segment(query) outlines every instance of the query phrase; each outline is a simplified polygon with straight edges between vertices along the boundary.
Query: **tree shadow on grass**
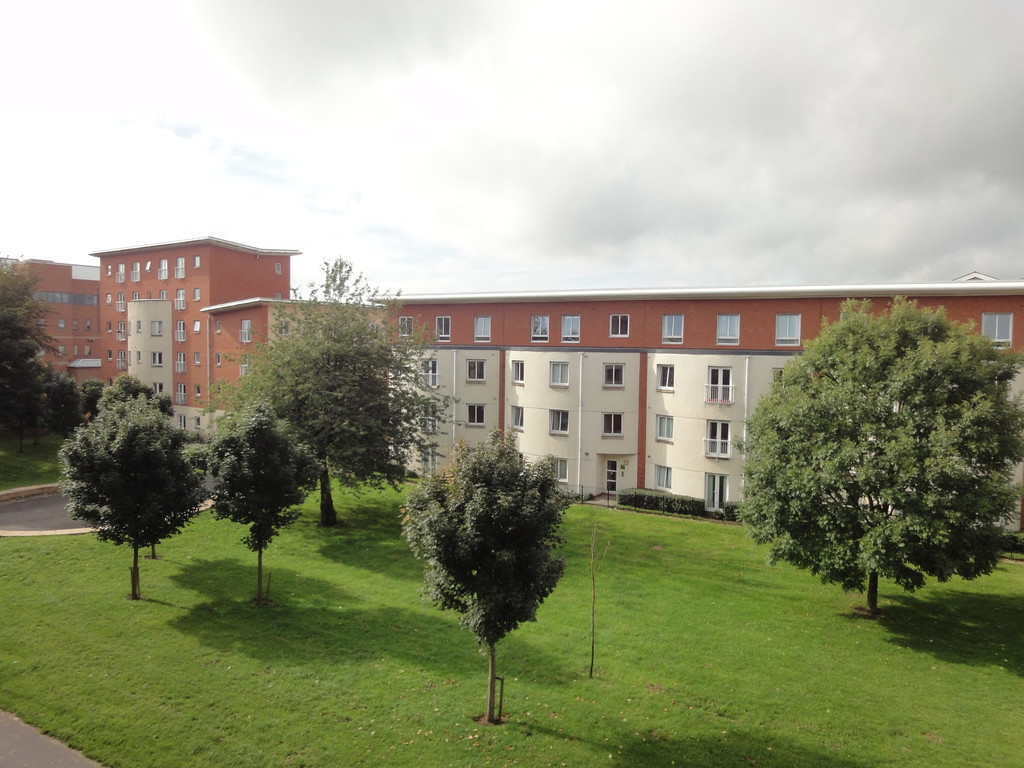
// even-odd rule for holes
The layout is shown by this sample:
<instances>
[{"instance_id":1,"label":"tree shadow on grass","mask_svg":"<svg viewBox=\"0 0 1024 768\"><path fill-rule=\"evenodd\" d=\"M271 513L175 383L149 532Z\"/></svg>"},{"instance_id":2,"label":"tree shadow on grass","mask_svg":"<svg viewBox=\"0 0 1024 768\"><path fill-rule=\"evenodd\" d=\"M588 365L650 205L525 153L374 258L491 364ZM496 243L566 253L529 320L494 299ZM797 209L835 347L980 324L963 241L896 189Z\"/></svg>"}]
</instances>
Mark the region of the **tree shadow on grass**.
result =
<instances>
[{"instance_id":1,"label":"tree shadow on grass","mask_svg":"<svg viewBox=\"0 0 1024 768\"><path fill-rule=\"evenodd\" d=\"M271 666L335 668L385 657L401 659L404 663L416 665L441 678L467 678L482 675L486 668L470 633L458 627L452 617L424 606L422 610L368 603L324 580L310 578L291 570L276 569L270 606L253 606L251 594L239 598L238 583L254 582L254 570L232 560L192 560L171 578L181 586L208 596L210 600L196 605L170 623L174 629L195 638L206 647L255 658ZM529 657L545 656L542 652L516 642L516 652ZM540 657L535 663L550 667L554 660Z\"/></svg>"},{"instance_id":2,"label":"tree shadow on grass","mask_svg":"<svg viewBox=\"0 0 1024 768\"><path fill-rule=\"evenodd\" d=\"M601 741L594 741L587 735L574 734L566 730L525 723L520 726L527 733L542 733L554 740L589 742L595 751L594 760L613 766L656 768L675 766L700 766L704 768L734 768L738 766L754 765L764 768L868 768L872 763L855 759L824 749L811 749L784 738L774 737L766 731L742 731L731 727L715 733L706 732L684 737L671 736L656 727L643 732L621 732Z\"/></svg>"},{"instance_id":3,"label":"tree shadow on grass","mask_svg":"<svg viewBox=\"0 0 1024 768\"><path fill-rule=\"evenodd\" d=\"M1024 648L1018 640L1024 635L1024 595L998 595L957 591L935 591L928 593L886 595L890 605L884 608L882 622L891 642L912 650L927 653L944 662L977 666L996 666L1004 668L1019 676L1024 675Z\"/></svg>"}]
</instances>

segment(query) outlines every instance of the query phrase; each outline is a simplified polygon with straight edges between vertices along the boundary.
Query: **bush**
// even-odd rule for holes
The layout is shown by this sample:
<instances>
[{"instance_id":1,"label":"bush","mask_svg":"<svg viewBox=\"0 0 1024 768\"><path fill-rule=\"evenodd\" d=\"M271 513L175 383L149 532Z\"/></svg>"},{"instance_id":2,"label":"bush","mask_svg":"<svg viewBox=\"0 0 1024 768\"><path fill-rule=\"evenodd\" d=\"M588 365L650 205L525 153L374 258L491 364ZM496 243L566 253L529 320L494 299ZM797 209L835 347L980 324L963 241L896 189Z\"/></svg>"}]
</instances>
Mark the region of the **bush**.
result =
<instances>
[{"instance_id":1,"label":"bush","mask_svg":"<svg viewBox=\"0 0 1024 768\"><path fill-rule=\"evenodd\" d=\"M676 515L685 515L703 517L705 513L703 499L685 496L680 496L663 492L644 489L630 489L618 493L618 505Z\"/></svg>"},{"instance_id":2,"label":"bush","mask_svg":"<svg viewBox=\"0 0 1024 768\"><path fill-rule=\"evenodd\" d=\"M1024 559L1024 531L1012 532L1008 531L1003 534L1003 540L1001 546L1002 554L1007 557L1015 559Z\"/></svg>"}]
</instances>

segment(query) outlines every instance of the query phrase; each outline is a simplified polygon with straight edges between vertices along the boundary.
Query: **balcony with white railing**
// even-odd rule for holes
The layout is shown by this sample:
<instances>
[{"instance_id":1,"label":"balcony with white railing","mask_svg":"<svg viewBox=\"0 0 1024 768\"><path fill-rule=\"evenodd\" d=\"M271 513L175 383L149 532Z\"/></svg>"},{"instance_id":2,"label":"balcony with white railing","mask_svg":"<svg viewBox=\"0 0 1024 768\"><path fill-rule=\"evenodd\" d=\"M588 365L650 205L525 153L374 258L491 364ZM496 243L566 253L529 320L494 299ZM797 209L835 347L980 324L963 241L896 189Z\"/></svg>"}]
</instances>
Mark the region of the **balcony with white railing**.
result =
<instances>
[{"instance_id":1,"label":"balcony with white railing","mask_svg":"<svg viewBox=\"0 0 1024 768\"><path fill-rule=\"evenodd\" d=\"M710 438L704 438L704 455L708 457L719 458L731 458L731 441L728 439L723 440Z\"/></svg>"},{"instance_id":2,"label":"balcony with white railing","mask_svg":"<svg viewBox=\"0 0 1024 768\"><path fill-rule=\"evenodd\" d=\"M131 273L131 282L140 282L141 276L141 272L137 269L133 269Z\"/></svg>"},{"instance_id":3,"label":"balcony with white railing","mask_svg":"<svg viewBox=\"0 0 1024 768\"><path fill-rule=\"evenodd\" d=\"M180 405L184 405L186 403L187 397L186 393L182 392L175 392L175 403Z\"/></svg>"},{"instance_id":4,"label":"balcony with white railing","mask_svg":"<svg viewBox=\"0 0 1024 768\"><path fill-rule=\"evenodd\" d=\"M115 276L116 283L124 283L126 279L126 274L123 272L117 272Z\"/></svg>"},{"instance_id":5,"label":"balcony with white railing","mask_svg":"<svg viewBox=\"0 0 1024 768\"><path fill-rule=\"evenodd\" d=\"M186 331L182 330L175 330L175 341L180 342L184 342L186 339Z\"/></svg>"},{"instance_id":6,"label":"balcony with white railing","mask_svg":"<svg viewBox=\"0 0 1024 768\"><path fill-rule=\"evenodd\" d=\"M118 330L116 333L117 340L122 342L126 341L127 335L126 331L122 330Z\"/></svg>"},{"instance_id":7,"label":"balcony with white railing","mask_svg":"<svg viewBox=\"0 0 1024 768\"><path fill-rule=\"evenodd\" d=\"M119 358L116 362L116 366L118 370L127 370L127 360L123 358Z\"/></svg>"},{"instance_id":8,"label":"balcony with white railing","mask_svg":"<svg viewBox=\"0 0 1024 768\"><path fill-rule=\"evenodd\" d=\"M185 276L185 266L175 266L175 277L182 280Z\"/></svg>"},{"instance_id":9,"label":"balcony with white railing","mask_svg":"<svg viewBox=\"0 0 1024 768\"><path fill-rule=\"evenodd\" d=\"M179 310L185 310L185 299L174 299L174 309Z\"/></svg>"},{"instance_id":10,"label":"balcony with white railing","mask_svg":"<svg viewBox=\"0 0 1024 768\"><path fill-rule=\"evenodd\" d=\"M176 361L175 366L175 373L186 373L186 363L183 361Z\"/></svg>"},{"instance_id":11,"label":"balcony with white railing","mask_svg":"<svg viewBox=\"0 0 1024 768\"><path fill-rule=\"evenodd\" d=\"M115 304L115 308L117 312L126 312L126 301L116 301Z\"/></svg>"},{"instance_id":12,"label":"balcony with white railing","mask_svg":"<svg viewBox=\"0 0 1024 768\"><path fill-rule=\"evenodd\" d=\"M709 404L725 405L734 403L734 385L725 385L705 384L705 402Z\"/></svg>"}]
</instances>

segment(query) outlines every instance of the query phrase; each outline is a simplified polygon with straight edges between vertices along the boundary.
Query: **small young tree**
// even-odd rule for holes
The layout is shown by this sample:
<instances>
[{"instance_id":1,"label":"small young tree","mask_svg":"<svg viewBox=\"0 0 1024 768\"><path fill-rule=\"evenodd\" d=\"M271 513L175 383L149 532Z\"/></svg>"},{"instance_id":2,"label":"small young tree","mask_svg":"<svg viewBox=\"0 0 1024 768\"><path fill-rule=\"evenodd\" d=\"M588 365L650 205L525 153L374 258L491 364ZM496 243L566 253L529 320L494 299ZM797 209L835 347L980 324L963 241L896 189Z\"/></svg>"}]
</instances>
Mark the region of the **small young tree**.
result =
<instances>
[{"instance_id":1,"label":"small young tree","mask_svg":"<svg viewBox=\"0 0 1024 768\"><path fill-rule=\"evenodd\" d=\"M242 540L257 556L257 605L269 602L263 590L263 552L280 530L294 521L299 514L298 507L317 483L318 471L315 456L306 446L296 441L274 417L268 404L257 403L231 415L220 422L207 450L207 466L214 479L213 503L216 516L249 526L249 532Z\"/></svg>"},{"instance_id":2,"label":"small young tree","mask_svg":"<svg viewBox=\"0 0 1024 768\"><path fill-rule=\"evenodd\" d=\"M1009 389L1020 365L1020 356L994 347L989 339L949 320L942 309L919 308L911 301L896 299L887 313L873 315L868 302L846 302L838 321L826 326L802 356L793 359L750 419L745 443L744 496L740 517L755 540L771 545L770 558L790 562L848 590L865 590L868 612L877 614L878 578L885 575L907 591L923 586L926 575L944 581L955 575L967 579L990 573L998 559L1001 523L1019 502L1020 494L1012 479L1013 468L1024 456L1024 410Z\"/></svg>"},{"instance_id":3,"label":"small young tree","mask_svg":"<svg viewBox=\"0 0 1024 768\"><path fill-rule=\"evenodd\" d=\"M472 631L488 655L488 676L485 720L495 724L496 643L523 622L535 620L538 607L553 590L564 570L564 560L554 552L562 541L558 532L567 499L558 488L552 458L529 464L520 456L513 435L496 432L476 448L457 445L451 462L442 472L425 478L406 502L402 530L415 555L426 562L425 591L428 597L443 609L452 609L461 614L460 624Z\"/></svg>"},{"instance_id":4,"label":"small young tree","mask_svg":"<svg viewBox=\"0 0 1024 768\"><path fill-rule=\"evenodd\" d=\"M84 520L94 528L99 540L132 546L131 599L140 599L138 558L140 548L150 546L179 531L198 510L205 497L202 477L185 457L186 433L172 426L157 406L142 396L130 401L112 400L105 402L95 420L78 428L59 451L62 470L61 491L68 499L67 508L73 518Z\"/></svg>"}]
</instances>

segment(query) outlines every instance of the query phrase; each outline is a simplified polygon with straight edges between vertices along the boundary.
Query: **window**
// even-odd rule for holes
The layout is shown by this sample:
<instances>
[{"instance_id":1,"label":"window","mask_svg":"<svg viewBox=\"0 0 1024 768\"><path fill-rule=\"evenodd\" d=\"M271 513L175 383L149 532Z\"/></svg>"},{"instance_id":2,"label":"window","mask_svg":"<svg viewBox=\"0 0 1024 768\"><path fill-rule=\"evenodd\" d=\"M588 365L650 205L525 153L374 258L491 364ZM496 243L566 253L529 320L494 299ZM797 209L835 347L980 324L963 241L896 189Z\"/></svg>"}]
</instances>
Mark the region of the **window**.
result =
<instances>
[{"instance_id":1,"label":"window","mask_svg":"<svg viewBox=\"0 0 1024 768\"><path fill-rule=\"evenodd\" d=\"M141 296L140 292L136 291L132 292L131 299L132 297L132 301L136 301L140 300L140 296Z\"/></svg>"},{"instance_id":2,"label":"window","mask_svg":"<svg viewBox=\"0 0 1024 768\"><path fill-rule=\"evenodd\" d=\"M125 283L125 264L117 264L116 283Z\"/></svg>"},{"instance_id":3,"label":"window","mask_svg":"<svg viewBox=\"0 0 1024 768\"><path fill-rule=\"evenodd\" d=\"M525 410L523 406L511 406L512 423L511 425L513 429L522 430L524 426L524 414Z\"/></svg>"},{"instance_id":4,"label":"window","mask_svg":"<svg viewBox=\"0 0 1024 768\"><path fill-rule=\"evenodd\" d=\"M112 294L108 293L107 295L106 293L105 302L107 306L111 305L112 301Z\"/></svg>"},{"instance_id":5,"label":"window","mask_svg":"<svg viewBox=\"0 0 1024 768\"><path fill-rule=\"evenodd\" d=\"M525 376L525 365L523 360L512 360L512 384L523 384Z\"/></svg>"},{"instance_id":6,"label":"window","mask_svg":"<svg viewBox=\"0 0 1024 768\"><path fill-rule=\"evenodd\" d=\"M222 322L219 318L215 322L215 333L221 333L222 329Z\"/></svg>"},{"instance_id":7,"label":"window","mask_svg":"<svg viewBox=\"0 0 1024 768\"><path fill-rule=\"evenodd\" d=\"M531 318L531 341L548 341L549 333L549 316L545 315L533 315Z\"/></svg>"},{"instance_id":8,"label":"window","mask_svg":"<svg viewBox=\"0 0 1024 768\"><path fill-rule=\"evenodd\" d=\"M655 483L657 488L664 489L671 489L672 483L672 471L671 467L659 465L656 465L656 476Z\"/></svg>"},{"instance_id":9,"label":"window","mask_svg":"<svg viewBox=\"0 0 1024 768\"><path fill-rule=\"evenodd\" d=\"M64 356L66 353L66 349L65 345L58 345L57 355L60 356Z\"/></svg>"},{"instance_id":10,"label":"window","mask_svg":"<svg viewBox=\"0 0 1024 768\"><path fill-rule=\"evenodd\" d=\"M159 299L162 300L166 300L167 298L167 291L165 290L160 290L159 293Z\"/></svg>"},{"instance_id":11,"label":"window","mask_svg":"<svg viewBox=\"0 0 1024 768\"><path fill-rule=\"evenodd\" d=\"M606 437L609 436L622 436L622 413L604 413L603 418L602 435Z\"/></svg>"},{"instance_id":12,"label":"window","mask_svg":"<svg viewBox=\"0 0 1024 768\"><path fill-rule=\"evenodd\" d=\"M175 341L184 342L186 338L186 330L185 321L181 320L176 321L175 337Z\"/></svg>"},{"instance_id":13,"label":"window","mask_svg":"<svg viewBox=\"0 0 1024 768\"><path fill-rule=\"evenodd\" d=\"M118 341L125 341L127 337L126 327L126 323L123 321L119 321L117 325L117 337Z\"/></svg>"},{"instance_id":14,"label":"window","mask_svg":"<svg viewBox=\"0 0 1024 768\"><path fill-rule=\"evenodd\" d=\"M175 371L177 373L186 373L186 358L184 352L176 352Z\"/></svg>"},{"instance_id":15,"label":"window","mask_svg":"<svg viewBox=\"0 0 1024 768\"><path fill-rule=\"evenodd\" d=\"M252 340L251 320L247 319L243 319L240 323L239 341L243 343L250 343Z\"/></svg>"},{"instance_id":16,"label":"window","mask_svg":"<svg viewBox=\"0 0 1024 768\"><path fill-rule=\"evenodd\" d=\"M197 287L193 289L193 301L198 302L200 301L201 292L200 288Z\"/></svg>"},{"instance_id":17,"label":"window","mask_svg":"<svg viewBox=\"0 0 1024 768\"><path fill-rule=\"evenodd\" d=\"M137 349L136 354L136 362L140 364L141 364L142 360L142 351Z\"/></svg>"},{"instance_id":18,"label":"window","mask_svg":"<svg viewBox=\"0 0 1024 768\"><path fill-rule=\"evenodd\" d=\"M201 352L194 352L194 356L193 363L194 366L201 366Z\"/></svg>"},{"instance_id":19,"label":"window","mask_svg":"<svg viewBox=\"0 0 1024 768\"><path fill-rule=\"evenodd\" d=\"M91 320L87 318L84 322L84 329L87 330L91 330Z\"/></svg>"},{"instance_id":20,"label":"window","mask_svg":"<svg viewBox=\"0 0 1024 768\"><path fill-rule=\"evenodd\" d=\"M162 336L163 324L162 320L151 320L151 336Z\"/></svg>"},{"instance_id":21,"label":"window","mask_svg":"<svg viewBox=\"0 0 1024 768\"><path fill-rule=\"evenodd\" d=\"M276 261L275 266L275 274L279 275L283 273L283 268L282 263Z\"/></svg>"},{"instance_id":22,"label":"window","mask_svg":"<svg viewBox=\"0 0 1024 768\"><path fill-rule=\"evenodd\" d=\"M158 367L163 365L163 356L162 352L157 352L155 351L151 353L151 365Z\"/></svg>"},{"instance_id":23,"label":"window","mask_svg":"<svg viewBox=\"0 0 1024 768\"><path fill-rule=\"evenodd\" d=\"M64 318L58 318L57 323L57 327L63 330L66 326L66 322Z\"/></svg>"},{"instance_id":24,"label":"window","mask_svg":"<svg viewBox=\"0 0 1024 768\"><path fill-rule=\"evenodd\" d=\"M164 386L163 382L154 382L153 385L154 392L158 394L162 394L164 390Z\"/></svg>"},{"instance_id":25,"label":"window","mask_svg":"<svg viewBox=\"0 0 1024 768\"><path fill-rule=\"evenodd\" d=\"M708 511L721 509L728 500L728 475L714 474L706 473L705 508Z\"/></svg>"},{"instance_id":26,"label":"window","mask_svg":"<svg viewBox=\"0 0 1024 768\"><path fill-rule=\"evenodd\" d=\"M201 322L200 320L196 320L193 324L193 332L196 333L200 333L201 331Z\"/></svg>"},{"instance_id":27,"label":"window","mask_svg":"<svg viewBox=\"0 0 1024 768\"><path fill-rule=\"evenodd\" d=\"M609 337L629 337L629 314L611 314L610 318Z\"/></svg>"},{"instance_id":28,"label":"window","mask_svg":"<svg viewBox=\"0 0 1024 768\"><path fill-rule=\"evenodd\" d=\"M186 416L183 414L178 414L178 425L180 429L186 429Z\"/></svg>"},{"instance_id":29,"label":"window","mask_svg":"<svg viewBox=\"0 0 1024 768\"><path fill-rule=\"evenodd\" d=\"M132 267L131 274L131 280L134 282L139 282L141 278L141 271L139 262L135 262Z\"/></svg>"},{"instance_id":30,"label":"window","mask_svg":"<svg viewBox=\"0 0 1024 768\"><path fill-rule=\"evenodd\" d=\"M555 458L555 477L558 482L567 482L568 478L568 461L564 458Z\"/></svg>"},{"instance_id":31,"label":"window","mask_svg":"<svg viewBox=\"0 0 1024 768\"><path fill-rule=\"evenodd\" d=\"M180 279L185 277L185 257L176 257L175 277Z\"/></svg>"},{"instance_id":32,"label":"window","mask_svg":"<svg viewBox=\"0 0 1024 768\"><path fill-rule=\"evenodd\" d=\"M707 425L704 452L706 456L723 458L727 458L731 456L731 447L729 437L729 422L725 421L708 420Z\"/></svg>"},{"instance_id":33,"label":"window","mask_svg":"<svg viewBox=\"0 0 1024 768\"><path fill-rule=\"evenodd\" d=\"M478 316L474 318L474 341L479 342L489 342L491 338L491 320L490 316Z\"/></svg>"},{"instance_id":34,"label":"window","mask_svg":"<svg viewBox=\"0 0 1024 768\"><path fill-rule=\"evenodd\" d=\"M624 368L623 364L612 364L606 363L604 366L604 387L624 387L624 376L623 374Z\"/></svg>"},{"instance_id":35,"label":"window","mask_svg":"<svg viewBox=\"0 0 1024 768\"><path fill-rule=\"evenodd\" d=\"M90 345L85 345L84 348L83 352L85 356L87 356L91 355L92 346Z\"/></svg>"},{"instance_id":36,"label":"window","mask_svg":"<svg viewBox=\"0 0 1024 768\"><path fill-rule=\"evenodd\" d=\"M717 330L716 343L722 345L739 345L739 339L740 316L736 314L719 314L717 317Z\"/></svg>"},{"instance_id":37,"label":"window","mask_svg":"<svg viewBox=\"0 0 1024 768\"><path fill-rule=\"evenodd\" d=\"M569 366L568 362L552 362L550 365L550 384L553 386L568 386L569 370Z\"/></svg>"},{"instance_id":38,"label":"window","mask_svg":"<svg viewBox=\"0 0 1024 768\"><path fill-rule=\"evenodd\" d=\"M734 389L731 379L731 368L725 367L709 367L705 402L717 404L729 404L733 402Z\"/></svg>"},{"instance_id":39,"label":"window","mask_svg":"<svg viewBox=\"0 0 1024 768\"><path fill-rule=\"evenodd\" d=\"M147 261L145 265L145 272L148 273L151 271L152 267L152 261Z\"/></svg>"},{"instance_id":40,"label":"window","mask_svg":"<svg viewBox=\"0 0 1024 768\"><path fill-rule=\"evenodd\" d=\"M683 315L679 314L665 314L663 318L662 339L663 343L670 343L681 344L683 340Z\"/></svg>"},{"instance_id":41,"label":"window","mask_svg":"<svg viewBox=\"0 0 1024 768\"><path fill-rule=\"evenodd\" d=\"M580 341L580 315L563 315L562 320L561 340L564 342L575 343Z\"/></svg>"},{"instance_id":42,"label":"window","mask_svg":"<svg viewBox=\"0 0 1024 768\"><path fill-rule=\"evenodd\" d=\"M656 366L657 378L657 388L661 390L674 390L674 365L670 364L660 364Z\"/></svg>"},{"instance_id":43,"label":"window","mask_svg":"<svg viewBox=\"0 0 1024 768\"><path fill-rule=\"evenodd\" d=\"M111 264L107 264L105 269L106 275L108 277L112 275L112 266Z\"/></svg>"},{"instance_id":44,"label":"window","mask_svg":"<svg viewBox=\"0 0 1024 768\"><path fill-rule=\"evenodd\" d=\"M477 404L475 405L468 405L468 411L467 424L471 426L483 426L485 418L485 406L481 404Z\"/></svg>"},{"instance_id":45,"label":"window","mask_svg":"<svg viewBox=\"0 0 1024 768\"><path fill-rule=\"evenodd\" d=\"M185 297L185 289L181 288L176 290L176 297L174 303L174 308L178 310L184 310L186 298Z\"/></svg>"},{"instance_id":46,"label":"window","mask_svg":"<svg viewBox=\"0 0 1024 768\"><path fill-rule=\"evenodd\" d=\"M569 427L569 412L566 410L549 410L549 430L553 433L563 434L568 433Z\"/></svg>"},{"instance_id":47,"label":"window","mask_svg":"<svg viewBox=\"0 0 1024 768\"><path fill-rule=\"evenodd\" d=\"M194 394L196 398L197 398L201 396L201 385L199 384L195 384L194 387Z\"/></svg>"},{"instance_id":48,"label":"window","mask_svg":"<svg viewBox=\"0 0 1024 768\"><path fill-rule=\"evenodd\" d=\"M779 346L797 346L800 344L801 322L801 314L776 314L775 344Z\"/></svg>"},{"instance_id":49,"label":"window","mask_svg":"<svg viewBox=\"0 0 1024 768\"><path fill-rule=\"evenodd\" d=\"M982 333L991 339L996 346L1005 347L1009 347L1012 342L1012 321L1013 317L1012 313L982 313Z\"/></svg>"},{"instance_id":50,"label":"window","mask_svg":"<svg viewBox=\"0 0 1024 768\"><path fill-rule=\"evenodd\" d=\"M199 269L201 262L201 256L197 254L193 256L193 269Z\"/></svg>"},{"instance_id":51,"label":"window","mask_svg":"<svg viewBox=\"0 0 1024 768\"><path fill-rule=\"evenodd\" d=\"M656 418L656 439L662 441L671 441L673 437L673 433L674 425L672 416L664 415L658 415Z\"/></svg>"},{"instance_id":52,"label":"window","mask_svg":"<svg viewBox=\"0 0 1024 768\"><path fill-rule=\"evenodd\" d=\"M423 384L428 387L434 388L438 386L438 362L435 358L422 361L422 371L421 373Z\"/></svg>"},{"instance_id":53,"label":"window","mask_svg":"<svg viewBox=\"0 0 1024 768\"><path fill-rule=\"evenodd\" d=\"M108 349L107 351L106 349L106 359L110 362L113 358L112 350Z\"/></svg>"},{"instance_id":54,"label":"window","mask_svg":"<svg viewBox=\"0 0 1024 768\"><path fill-rule=\"evenodd\" d=\"M222 364L222 357L221 353L217 352L219 353L215 353L215 366L219 368Z\"/></svg>"},{"instance_id":55,"label":"window","mask_svg":"<svg viewBox=\"0 0 1024 768\"><path fill-rule=\"evenodd\" d=\"M249 364L247 360L239 363L239 376L244 377L248 374L249 370Z\"/></svg>"},{"instance_id":56,"label":"window","mask_svg":"<svg viewBox=\"0 0 1024 768\"><path fill-rule=\"evenodd\" d=\"M175 397L175 404L185 404L187 400L186 384L182 383L178 383L176 386Z\"/></svg>"},{"instance_id":57,"label":"window","mask_svg":"<svg viewBox=\"0 0 1024 768\"><path fill-rule=\"evenodd\" d=\"M157 275L158 279L162 280L166 280L168 277L168 259L161 259L159 263Z\"/></svg>"},{"instance_id":58,"label":"window","mask_svg":"<svg viewBox=\"0 0 1024 768\"><path fill-rule=\"evenodd\" d=\"M437 419L432 417L423 417L421 421L421 431L426 434L433 434L437 432Z\"/></svg>"},{"instance_id":59,"label":"window","mask_svg":"<svg viewBox=\"0 0 1024 768\"><path fill-rule=\"evenodd\" d=\"M79 327L79 320L77 319L72 319L72 330L78 331Z\"/></svg>"},{"instance_id":60,"label":"window","mask_svg":"<svg viewBox=\"0 0 1024 768\"><path fill-rule=\"evenodd\" d=\"M409 316L400 316L398 320L399 336L408 336L412 335L413 329L413 317Z\"/></svg>"},{"instance_id":61,"label":"window","mask_svg":"<svg viewBox=\"0 0 1024 768\"><path fill-rule=\"evenodd\" d=\"M125 293L117 293L117 299L115 308L117 312L122 312L126 311Z\"/></svg>"},{"instance_id":62,"label":"window","mask_svg":"<svg viewBox=\"0 0 1024 768\"><path fill-rule=\"evenodd\" d=\"M106 320L106 332L111 334L112 330L112 322L108 320L107 322ZM45 323L45 319L43 322Z\"/></svg>"},{"instance_id":63,"label":"window","mask_svg":"<svg viewBox=\"0 0 1024 768\"><path fill-rule=\"evenodd\" d=\"M199 416L195 416L194 421L194 426L196 430L200 430L201 428L201 417Z\"/></svg>"},{"instance_id":64,"label":"window","mask_svg":"<svg viewBox=\"0 0 1024 768\"><path fill-rule=\"evenodd\" d=\"M472 381L485 381L485 360L467 360L467 380Z\"/></svg>"},{"instance_id":65,"label":"window","mask_svg":"<svg viewBox=\"0 0 1024 768\"><path fill-rule=\"evenodd\" d=\"M450 341L451 335L451 320L450 316L437 316L435 319L435 336L437 341ZM411 317L410 321L409 332L403 335L411 335Z\"/></svg>"}]
</instances>

